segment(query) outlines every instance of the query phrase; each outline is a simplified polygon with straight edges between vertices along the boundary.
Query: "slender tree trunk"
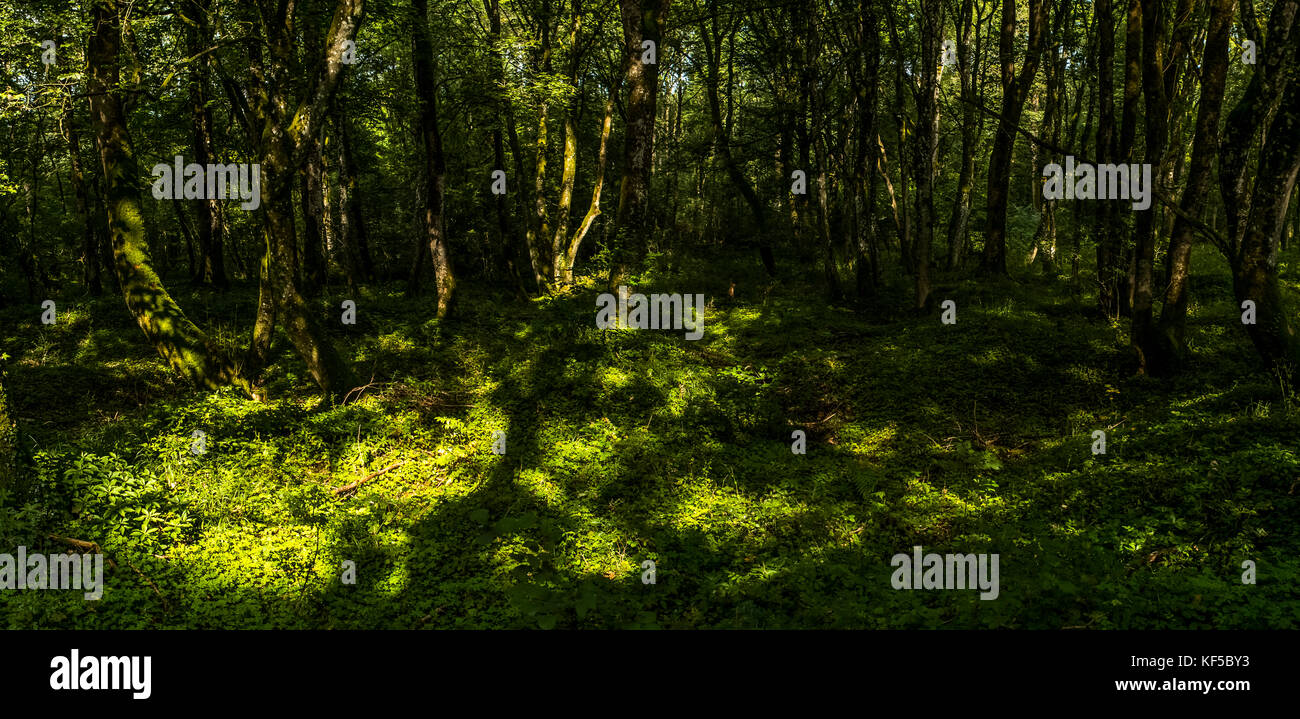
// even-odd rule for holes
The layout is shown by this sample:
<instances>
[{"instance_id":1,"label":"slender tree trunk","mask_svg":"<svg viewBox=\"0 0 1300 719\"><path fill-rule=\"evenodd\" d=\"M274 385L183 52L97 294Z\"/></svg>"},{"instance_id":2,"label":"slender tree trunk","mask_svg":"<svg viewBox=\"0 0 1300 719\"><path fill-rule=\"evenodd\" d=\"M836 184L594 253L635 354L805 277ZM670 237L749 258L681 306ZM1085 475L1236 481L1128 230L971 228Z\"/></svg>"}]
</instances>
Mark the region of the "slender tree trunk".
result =
<instances>
[{"instance_id":1,"label":"slender tree trunk","mask_svg":"<svg viewBox=\"0 0 1300 719\"><path fill-rule=\"evenodd\" d=\"M908 139L914 137L916 128L912 124L907 109L906 98L910 92L904 78L904 67L911 64L905 53L904 44L897 31L896 8L890 8L885 12L895 52L894 73L894 111L898 157L899 187L896 202L899 225L900 256L905 273L912 276L916 275L916 263L913 215L910 205L911 181L910 175L915 161L910 154L913 142Z\"/></svg>"},{"instance_id":2,"label":"slender tree trunk","mask_svg":"<svg viewBox=\"0 0 1300 719\"><path fill-rule=\"evenodd\" d=\"M1096 146L1099 161L1108 165L1117 161L1117 139L1115 135L1114 79L1114 18L1111 0L1097 0L1096 9L1098 41L1097 65L1099 112ZM1094 204L1094 236L1096 240L1096 267L1098 287L1098 305L1106 316L1113 318L1118 316L1120 233L1115 226L1118 215L1113 201L1103 200Z\"/></svg>"},{"instance_id":3,"label":"slender tree trunk","mask_svg":"<svg viewBox=\"0 0 1300 719\"><path fill-rule=\"evenodd\" d=\"M938 160L938 138L940 118L938 96L941 68L940 64L943 35L943 7L939 0L920 0L921 63L920 85L917 95L916 174L917 190L917 233L915 291L914 307L919 310L929 308L931 259L933 254L934 229L937 222L934 201L934 181Z\"/></svg>"},{"instance_id":4,"label":"slender tree trunk","mask_svg":"<svg viewBox=\"0 0 1300 719\"><path fill-rule=\"evenodd\" d=\"M446 169L439 123L432 40L428 31L428 0L412 0L413 44L417 97L420 110L420 131L426 155L425 186L426 206L423 213L424 238L433 261L437 295L437 317L444 318L450 311L456 284L445 234L444 195ZM418 276L418 272L413 272L413 278Z\"/></svg>"},{"instance_id":5,"label":"slender tree trunk","mask_svg":"<svg viewBox=\"0 0 1300 719\"><path fill-rule=\"evenodd\" d=\"M1198 217L1204 209L1213 178L1214 161L1218 151L1218 131L1229 59L1229 38L1236 9L1236 0L1212 0L1211 11L1203 60L1196 125L1189 174L1170 240L1169 255L1170 275L1158 324L1159 339L1164 345L1159 351L1160 365L1155 369L1171 373L1180 370L1186 355L1186 320L1189 295L1188 288L1191 256L1195 229L1185 217Z\"/></svg>"},{"instance_id":6,"label":"slender tree trunk","mask_svg":"<svg viewBox=\"0 0 1300 719\"><path fill-rule=\"evenodd\" d=\"M1046 33L1046 0L1029 0L1029 34L1025 60L1017 74L1014 57L1016 35L1016 0L1003 0L1002 21L999 49L1003 95L1001 112L990 158L987 195L988 215L981 269L985 273L1006 275L1006 221L1012 158L1015 141L1015 130L1019 125L1024 103L1035 76Z\"/></svg>"},{"instance_id":7,"label":"slender tree trunk","mask_svg":"<svg viewBox=\"0 0 1300 719\"><path fill-rule=\"evenodd\" d=\"M1259 172L1243 237L1232 264L1236 299L1240 303L1250 300L1256 304L1256 324L1246 324L1245 328L1257 351L1272 372L1282 375L1293 387L1300 378L1300 341L1284 302L1278 276L1277 248L1285 225L1288 205L1300 171L1300 83L1292 79L1260 153ZM1300 44L1294 37L1289 42Z\"/></svg>"},{"instance_id":8,"label":"slender tree trunk","mask_svg":"<svg viewBox=\"0 0 1300 719\"><path fill-rule=\"evenodd\" d=\"M374 262L370 251L364 215L361 210L361 200L357 179L358 172L353 156L350 132L346 118L339 117L338 122L338 151L340 238L347 248L348 255L354 264L352 271L362 281L373 281L375 277Z\"/></svg>"},{"instance_id":9,"label":"slender tree trunk","mask_svg":"<svg viewBox=\"0 0 1300 719\"><path fill-rule=\"evenodd\" d=\"M971 38L974 27L972 0L962 0L959 11L958 26L961 37L956 49L962 106L961 127L961 156L956 198L953 203L948 233L947 269L954 270L960 268L964 260L963 252L969 227L972 194L974 182L977 134L978 86L980 49L977 43L972 53Z\"/></svg>"},{"instance_id":10,"label":"slender tree trunk","mask_svg":"<svg viewBox=\"0 0 1300 719\"><path fill-rule=\"evenodd\" d=\"M303 237L302 276L303 294L308 297L318 296L326 280L327 269L324 242L326 220L324 196L322 145L318 138L309 138L305 164L301 174L300 201L304 227Z\"/></svg>"},{"instance_id":11,"label":"slender tree trunk","mask_svg":"<svg viewBox=\"0 0 1300 719\"><path fill-rule=\"evenodd\" d=\"M607 162L607 146L611 131L615 88L611 87L610 94L605 103L596 170L589 208L579 226L568 243L568 248L563 261L563 270L561 280L568 285L573 282L573 271L582 242L594 223L601 213L600 204Z\"/></svg>"},{"instance_id":12,"label":"slender tree trunk","mask_svg":"<svg viewBox=\"0 0 1300 719\"><path fill-rule=\"evenodd\" d=\"M1142 87L1142 0L1129 0L1126 16L1125 35L1125 75L1119 146L1116 155L1122 163L1131 163L1135 152L1139 103ZM1134 285L1133 281L1136 270L1134 244L1130 241L1117 242L1117 264L1110 271L1117 290L1117 314L1125 316L1132 315ZM1125 237L1126 224L1122 219L1123 206L1112 199L1112 218L1115 223L1118 240Z\"/></svg>"},{"instance_id":13,"label":"slender tree trunk","mask_svg":"<svg viewBox=\"0 0 1300 719\"><path fill-rule=\"evenodd\" d=\"M512 150L516 163L516 182L522 181L523 173L510 98L504 93L505 71L504 59L499 48L501 25L499 0L482 0L489 22L489 57L493 60L489 73L494 83L494 102L499 111L497 119L491 129L494 158L493 170L506 171L505 144L503 127L509 129ZM494 202L500 236L500 244L497 252L506 271L513 279L521 296L525 293L521 268L526 265L532 267L524 236L519 233L513 218L510 193L494 194Z\"/></svg>"},{"instance_id":14,"label":"slender tree trunk","mask_svg":"<svg viewBox=\"0 0 1300 719\"><path fill-rule=\"evenodd\" d=\"M564 127L563 162L561 174L560 195L556 211L556 226L551 239L549 264L551 272L549 281L557 285L564 283L568 268L566 246L569 235L569 226L578 158L577 114L584 103L585 82L564 111ZM573 0L569 38L570 55L567 75L570 87L577 87L581 58L578 41L582 15L581 0Z\"/></svg>"},{"instance_id":15,"label":"slender tree trunk","mask_svg":"<svg viewBox=\"0 0 1300 719\"><path fill-rule=\"evenodd\" d=\"M854 207L857 207L864 184L866 185L865 222L859 217L855 222L858 240L856 270L856 288L859 301L875 296L879 283L879 264L876 213L876 194L877 186L874 169L879 166L877 139L877 107L879 74L879 33L876 23L875 6L872 0L858 0L857 42L861 48L860 59L864 77L856 78L856 68L849 71L854 74L858 108L856 139L856 160L854 164Z\"/></svg>"},{"instance_id":16,"label":"slender tree trunk","mask_svg":"<svg viewBox=\"0 0 1300 719\"><path fill-rule=\"evenodd\" d=\"M82 227L82 244L81 257L83 281L88 292L95 297L103 294L103 287L100 277L101 261L99 249L100 244L97 217L91 214L87 185L81 159L79 135L76 128L72 101L70 99L64 114L64 138L67 143L70 167L70 179L74 193L77 211Z\"/></svg>"},{"instance_id":17,"label":"slender tree trunk","mask_svg":"<svg viewBox=\"0 0 1300 719\"><path fill-rule=\"evenodd\" d=\"M1064 62L1059 52L1054 49L1043 64L1046 83L1046 96L1041 133L1048 138L1053 146L1059 147L1061 139L1061 119L1067 108L1064 96ZM1057 235L1056 218L1057 200L1042 198L1041 185L1035 185L1033 196L1039 207L1040 221L1032 244L1034 255L1040 260L1044 276L1054 278L1056 274L1056 255ZM1053 25L1053 37L1060 38L1066 15L1066 7L1060 7ZM1041 181L1041 175L1038 171L1039 163L1035 160L1030 167L1032 176L1037 181ZM1049 161L1060 159L1052 156L1048 150Z\"/></svg>"},{"instance_id":18,"label":"slender tree trunk","mask_svg":"<svg viewBox=\"0 0 1300 719\"><path fill-rule=\"evenodd\" d=\"M211 54L206 52L212 41L212 33L209 21L210 0L191 0L192 25L188 34L190 55L195 57L189 85L189 97L192 125L194 162L203 165L216 161L213 146L213 123L208 94L211 65ZM224 290L229 286L224 264L224 226L221 203L218 198L208 197L197 203L198 240L200 259L198 282Z\"/></svg>"}]
</instances>

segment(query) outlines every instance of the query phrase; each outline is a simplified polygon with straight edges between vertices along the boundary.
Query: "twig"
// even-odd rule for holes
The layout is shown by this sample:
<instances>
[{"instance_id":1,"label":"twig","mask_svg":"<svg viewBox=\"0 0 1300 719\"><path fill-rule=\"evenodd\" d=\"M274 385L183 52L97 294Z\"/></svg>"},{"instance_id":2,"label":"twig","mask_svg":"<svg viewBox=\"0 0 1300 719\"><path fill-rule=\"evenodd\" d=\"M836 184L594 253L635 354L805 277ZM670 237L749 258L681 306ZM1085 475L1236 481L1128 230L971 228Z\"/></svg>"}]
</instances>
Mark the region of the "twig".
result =
<instances>
[{"instance_id":1,"label":"twig","mask_svg":"<svg viewBox=\"0 0 1300 719\"><path fill-rule=\"evenodd\" d=\"M372 375L370 382L365 385L353 388L346 393L341 403L345 405L351 403L353 393L356 393L356 400L359 400L364 391L378 384L382 385L384 383L374 383L374 376Z\"/></svg>"},{"instance_id":2,"label":"twig","mask_svg":"<svg viewBox=\"0 0 1300 719\"><path fill-rule=\"evenodd\" d=\"M47 536L53 540L62 542L83 551L91 551L104 555L111 568L118 569L117 565L102 547L96 543L58 535L52 534ZM124 558L124 562L152 588L163 604L164 610L170 611L168 602L157 586L129 560Z\"/></svg>"},{"instance_id":3,"label":"twig","mask_svg":"<svg viewBox=\"0 0 1300 719\"><path fill-rule=\"evenodd\" d=\"M384 474L407 463L406 459L393 463L362 478L350 484L334 489L333 492L337 496L354 490L364 483L374 478Z\"/></svg>"},{"instance_id":4,"label":"twig","mask_svg":"<svg viewBox=\"0 0 1300 719\"><path fill-rule=\"evenodd\" d=\"M140 576L155 592L163 604L164 610L170 611L169 606L164 596L155 584L142 572L137 568L128 560L124 558L124 562Z\"/></svg>"}]
</instances>

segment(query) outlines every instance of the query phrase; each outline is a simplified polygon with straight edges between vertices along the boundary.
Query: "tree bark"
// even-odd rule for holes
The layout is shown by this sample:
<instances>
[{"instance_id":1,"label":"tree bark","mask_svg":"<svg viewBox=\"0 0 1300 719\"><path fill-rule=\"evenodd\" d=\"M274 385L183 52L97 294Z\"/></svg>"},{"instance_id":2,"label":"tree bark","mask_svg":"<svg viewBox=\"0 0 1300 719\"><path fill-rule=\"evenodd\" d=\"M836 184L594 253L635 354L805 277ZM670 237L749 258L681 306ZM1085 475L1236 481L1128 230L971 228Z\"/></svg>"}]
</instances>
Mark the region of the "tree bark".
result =
<instances>
[{"instance_id":1,"label":"tree bark","mask_svg":"<svg viewBox=\"0 0 1300 719\"><path fill-rule=\"evenodd\" d=\"M874 2L858 0L857 46L861 48L858 63L854 63L850 70L858 105L855 150L856 155L853 169L854 225L857 242L856 275L856 293L860 302L875 295L879 284L879 264L876 213L876 196L877 186L874 169L879 166L877 142L877 111L879 72L879 32L877 27ZM864 184L866 188L865 205L862 212L858 211ZM857 69L859 65L863 68L863 76L858 78Z\"/></svg>"},{"instance_id":2,"label":"tree bark","mask_svg":"<svg viewBox=\"0 0 1300 719\"><path fill-rule=\"evenodd\" d=\"M345 247L345 255L349 260L351 276L348 283L355 285L359 281L372 282L375 277L374 263L369 247L367 230L364 215L361 210L361 199L357 179L358 170L353 155L351 136L347 120L341 117L337 121L339 192L338 202L340 219L339 236Z\"/></svg>"},{"instance_id":3,"label":"tree bark","mask_svg":"<svg viewBox=\"0 0 1300 719\"><path fill-rule=\"evenodd\" d=\"M775 261L766 237L766 211L754 188L736 161L731 151L729 134L724 126L719 87L722 55L722 42L726 33L719 27L717 2L710 2L710 13L701 19L700 30L706 53L706 68L705 87L710 115L711 143L724 168L731 183L742 196L754 219L760 247L760 257L769 276L774 276L776 272Z\"/></svg>"},{"instance_id":4,"label":"tree bark","mask_svg":"<svg viewBox=\"0 0 1300 719\"><path fill-rule=\"evenodd\" d=\"M601 214L600 204L607 162L607 146L611 131L615 88L611 87L610 94L605 103L595 176L589 208L579 226L568 242L568 247L562 262L561 281L568 284L573 282L573 270L583 240L596 220Z\"/></svg>"},{"instance_id":5,"label":"tree bark","mask_svg":"<svg viewBox=\"0 0 1300 719\"><path fill-rule=\"evenodd\" d=\"M327 217L325 213L322 146L318 138L309 138L307 144L306 161L301 173L301 184L299 196L304 227L302 250L302 289L304 296L312 297L318 296L327 279L327 268L324 239Z\"/></svg>"},{"instance_id":6,"label":"tree bark","mask_svg":"<svg viewBox=\"0 0 1300 719\"><path fill-rule=\"evenodd\" d=\"M550 257L547 263L551 271L548 281L558 286L564 282L567 269L567 242L569 238L569 226L578 158L577 114L583 102L584 84L564 109L564 126L563 161L561 174L560 195L556 210L556 225L550 243ZM573 0L569 38L570 57L566 75L570 86L577 88L582 55L578 43L582 15L581 0Z\"/></svg>"},{"instance_id":7,"label":"tree bark","mask_svg":"<svg viewBox=\"0 0 1300 719\"><path fill-rule=\"evenodd\" d=\"M978 136L977 110L980 102L979 87L981 52L978 36L972 53L971 42L972 33L984 18L975 18L971 0L961 0L957 25L961 37L956 49L962 110L961 126L961 156L956 196L953 203L948 232L948 249L945 266L950 270L959 269L963 263L968 231L975 171L976 147Z\"/></svg>"}]
</instances>

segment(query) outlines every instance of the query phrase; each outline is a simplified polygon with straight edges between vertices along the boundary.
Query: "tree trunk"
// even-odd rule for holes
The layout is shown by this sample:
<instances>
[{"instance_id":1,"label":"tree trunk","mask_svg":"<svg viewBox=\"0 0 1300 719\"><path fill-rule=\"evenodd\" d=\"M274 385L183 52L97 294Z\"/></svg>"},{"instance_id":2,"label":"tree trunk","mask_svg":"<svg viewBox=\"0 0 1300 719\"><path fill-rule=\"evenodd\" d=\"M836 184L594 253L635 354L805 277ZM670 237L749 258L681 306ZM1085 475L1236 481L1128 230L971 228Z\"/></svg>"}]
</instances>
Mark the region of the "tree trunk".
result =
<instances>
[{"instance_id":1,"label":"tree trunk","mask_svg":"<svg viewBox=\"0 0 1300 719\"><path fill-rule=\"evenodd\" d=\"M978 140L977 112L980 99L978 94L981 56L978 40L972 54L970 46L972 32L976 23L983 19L973 20L972 0L962 0L959 11L958 26L961 37L957 50L960 95L962 103L961 132L961 156L956 196L953 203L948 232L948 247L946 266L950 271L960 268L964 260L963 254L968 231L975 171L976 144Z\"/></svg>"},{"instance_id":2,"label":"tree trunk","mask_svg":"<svg viewBox=\"0 0 1300 719\"><path fill-rule=\"evenodd\" d=\"M351 264L351 272L355 277L350 278L350 285L359 281L373 281L375 277L374 263L368 244L368 235L364 217L360 208L361 202L357 180L357 168L353 157L350 131L346 118L339 117L338 122L338 154L339 190L340 239L345 245L346 254Z\"/></svg>"},{"instance_id":3,"label":"tree trunk","mask_svg":"<svg viewBox=\"0 0 1300 719\"><path fill-rule=\"evenodd\" d=\"M934 181L938 160L938 136L940 120L938 98L941 69L940 65L943 28L943 8L939 0L920 0L921 63L920 84L916 98L917 111L916 164L915 174L917 186L917 244L915 254L916 267L914 308L924 311L929 305L931 257L933 252L934 230L937 219L934 202Z\"/></svg>"},{"instance_id":4,"label":"tree trunk","mask_svg":"<svg viewBox=\"0 0 1300 719\"><path fill-rule=\"evenodd\" d=\"M446 168L439 122L433 58L433 46L428 27L428 0L413 0L413 33L415 77L419 110L420 130L424 145L426 161L425 172L425 190L426 206L423 213L424 237L433 260L437 297L437 318L445 318L450 311L456 283L445 236L444 195Z\"/></svg>"},{"instance_id":5,"label":"tree trunk","mask_svg":"<svg viewBox=\"0 0 1300 719\"><path fill-rule=\"evenodd\" d=\"M96 134L105 185L105 195L115 268L127 306L142 330L163 358L177 371L202 386L213 388L234 384L253 397L253 389L231 360L188 319L166 290L151 265L144 229L140 200L141 183L117 89L119 77L118 54L121 41L121 29L116 0L101 0L93 5L91 32L88 51L90 71L87 81L92 120Z\"/></svg>"},{"instance_id":6,"label":"tree trunk","mask_svg":"<svg viewBox=\"0 0 1300 719\"><path fill-rule=\"evenodd\" d=\"M482 0L489 22L489 56L493 60L489 73L494 83L494 102L499 111L491 130L494 159L493 170L506 171L505 145L503 128L509 128L512 151L515 156L517 171L516 177L522 180L522 165L518 153L518 145L510 99L504 92L505 72L504 60L499 48L501 25L499 0ZM509 193L493 195L500 237L500 245L497 250L499 261L512 278L521 296L525 293L521 269L526 263L531 269L532 263L527 251L525 238L519 234L514 222Z\"/></svg>"},{"instance_id":7,"label":"tree trunk","mask_svg":"<svg viewBox=\"0 0 1300 719\"><path fill-rule=\"evenodd\" d=\"M1059 147L1061 140L1061 119L1067 108L1064 96L1064 62L1060 53L1055 51L1045 60L1044 69L1046 84L1046 98L1040 134L1048 138L1053 146ZM1056 253L1057 237L1056 218L1057 200L1042 198L1041 185L1035 185L1033 196L1040 212L1040 220L1032 244L1032 253L1041 263L1044 276L1054 279L1056 272ZM1053 25L1053 34L1059 41L1067 12L1064 6L1058 10ZM1031 176L1040 182L1042 176L1038 171L1039 163L1035 161L1030 164ZM1061 159L1048 154L1048 162Z\"/></svg>"},{"instance_id":8,"label":"tree trunk","mask_svg":"<svg viewBox=\"0 0 1300 719\"><path fill-rule=\"evenodd\" d=\"M1006 226L1008 198L1016 129L1019 125L1024 103L1035 76L1045 36L1045 0L1029 0L1029 36L1024 64L1017 73L1014 61L1016 18L1016 0L1003 0L1002 21L999 48L1003 97L1001 112L990 158L987 194L988 217L981 268L984 273L1006 275Z\"/></svg>"},{"instance_id":9,"label":"tree trunk","mask_svg":"<svg viewBox=\"0 0 1300 719\"><path fill-rule=\"evenodd\" d=\"M88 292L95 297L103 294L103 286L100 278L101 260L99 249L100 245L97 218L90 210L88 190L81 159L79 135L76 129L72 100L69 100L64 116L64 135L69 153L70 171L70 178L74 193L77 211L82 227L82 244L81 257L83 281Z\"/></svg>"},{"instance_id":10,"label":"tree trunk","mask_svg":"<svg viewBox=\"0 0 1300 719\"><path fill-rule=\"evenodd\" d=\"M628 98L627 102L623 172L615 224L616 257L610 279L611 286L616 286L623 276L644 259L648 235L653 229L651 210L651 182L658 79L658 65L643 62L643 41L651 41L660 51L659 42L672 0L620 0L625 52L628 58L627 67Z\"/></svg>"},{"instance_id":11,"label":"tree trunk","mask_svg":"<svg viewBox=\"0 0 1300 719\"><path fill-rule=\"evenodd\" d=\"M1277 249L1286 221L1287 209L1300 169L1300 83L1292 79L1260 153L1259 172L1244 235L1233 265L1235 295L1239 304L1249 299L1256 304L1257 322L1244 326L1258 353L1272 372L1281 375L1294 387L1300 379L1300 342L1284 303L1278 277Z\"/></svg>"},{"instance_id":12,"label":"tree trunk","mask_svg":"<svg viewBox=\"0 0 1300 719\"><path fill-rule=\"evenodd\" d=\"M306 159L310 141L319 135L343 68L344 43L353 38L362 13L363 0L338 0L326 44L324 67L308 86L305 97L292 106L287 92L295 86L289 70L295 44L290 30L294 19L285 15L294 6L263 0L262 11L270 55L258 111L263 127L261 203L266 251L263 261L258 316L253 339L254 353L261 357L270 344L270 332L274 321L282 321L287 335L319 386L327 395L342 399L355 387L355 377L339 353L328 340L316 312L309 307L298 286L295 274L295 236L292 205L293 181ZM275 307L271 324L266 321L269 306Z\"/></svg>"},{"instance_id":13,"label":"tree trunk","mask_svg":"<svg viewBox=\"0 0 1300 719\"><path fill-rule=\"evenodd\" d=\"M324 237L327 218L325 213L322 148L318 137L307 140L308 147L306 161L301 174L300 201L303 220L302 290L306 297L317 297L326 281L327 266L324 243Z\"/></svg>"},{"instance_id":14,"label":"tree trunk","mask_svg":"<svg viewBox=\"0 0 1300 719\"><path fill-rule=\"evenodd\" d=\"M213 41L209 20L209 0L192 0L193 12L192 25L188 34L190 55L194 57L189 86L189 98L193 136L194 162L204 166L216 160L213 145L213 123L208 93L212 54L205 52ZM224 290L229 286L224 266L224 227L221 202L217 197L209 197L199 201L197 211L199 262L198 282Z\"/></svg>"},{"instance_id":15,"label":"tree trunk","mask_svg":"<svg viewBox=\"0 0 1300 719\"><path fill-rule=\"evenodd\" d=\"M564 127L563 162L561 176L561 190L556 212L557 222L550 243L550 257L547 263L551 271L548 280L556 285L564 283L567 269L567 256L566 249L578 158L578 148L577 115L580 107L584 102L585 82L564 110ZM578 43L582 15L581 0L573 0L569 38L570 57L567 76L570 87L578 86L578 74L581 62L581 54Z\"/></svg>"},{"instance_id":16,"label":"tree trunk","mask_svg":"<svg viewBox=\"0 0 1300 719\"><path fill-rule=\"evenodd\" d=\"M866 193L864 212L855 214L855 228L858 240L856 266L856 283L857 297L861 301L875 295L879 284L879 264L876 215L875 211L877 186L874 169L878 167L877 120L876 108L878 97L879 67L879 34L876 23L874 2L859 0L858 6L857 41L861 51L859 60L864 70L862 78L857 77L856 64L851 68L858 105L856 137L856 156L854 166L854 207L857 208L865 183Z\"/></svg>"},{"instance_id":17,"label":"tree trunk","mask_svg":"<svg viewBox=\"0 0 1300 719\"><path fill-rule=\"evenodd\" d=\"M563 259L561 281L570 285L573 280L573 270L583 240L601 213L600 204L607 162L607 147L612 125L613 108L615 87L610 87L610 94L605 103L595 176L589 208L574 235L569 239L567 252Z\"/></svg>"},{"instance_id":18,"label":"tree trunk","mask_svg":"<svg viewBox=\"0 0 1300 719\"><path fill-rule=\"evenodd\" d=\"M718 9L715 1L709 5L710 12L707 17L702 17L700 30L706 53L706 69L705 86L710 113L712 146L723 164L731 183L741 194L754 219L759 240L761 259L769 276L774 276L776 271L774 258L766 237L766 211L754 188L732 155L727 129L724 125L719 89L723 39L726 34L718 26Z\"/></svg>"},{"instance_id":19,"label":"tree trunk","mask_svg":"<svg viewBox=\"0 0 1300 719\"><path fill-rule=\"evenodd\" d=\"M1189 274L1195 227L1185 218L1199 216L1204 209L1213 177L1214 160L1218 152L1218 130L1229 59L1229 38L1236 7L1236 0L1213 0L1203 60L1197 118L1189 174L1171 236L1169 250L1170 278L1165 292L1158 326L1159 340L1164 344L1158 351L1161 362L1159 371L1171 373L1180 370L1186 355L1186 324Z\"/></svg>"},{"instance_id":20,"label":"tree trunk","mask_svg":"<svg viewBox=\"0 0 1300 719\"><path fill-rule=\"evenodd\" d=\"M1125 75L1119 146L1116 156L1121 163L1131 163L1134 157L1139 103L1142 86L1142 0L1129 0L1125 29ZM1116 265L1108 272L1117 290L1117 314L1127 316L1132 314L1134 283L1136 265L1133 242L1125 240L1127 224L1123 219L1123 207L1115 200L1108 200L1112 205L1112 217L1117 233L1117 248Z\"/></svg>"}]
</instances>

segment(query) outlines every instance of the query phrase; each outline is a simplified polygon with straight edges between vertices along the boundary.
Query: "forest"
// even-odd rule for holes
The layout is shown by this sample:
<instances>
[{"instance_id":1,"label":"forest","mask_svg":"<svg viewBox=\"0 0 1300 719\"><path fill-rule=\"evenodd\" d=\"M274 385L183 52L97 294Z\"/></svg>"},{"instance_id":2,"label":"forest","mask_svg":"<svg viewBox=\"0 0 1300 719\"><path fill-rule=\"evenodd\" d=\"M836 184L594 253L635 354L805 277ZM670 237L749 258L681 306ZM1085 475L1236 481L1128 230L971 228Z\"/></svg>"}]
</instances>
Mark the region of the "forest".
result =
<instances>
[{"instance_id":1,"label":"forest","mask_svg":"<svg viewBox=\"0 0 1300 719\"><path fill-rule=\"evenodd\" d=\"M1300 187L1300 0L18 0L0 5L0 627L12 629L656 629L1300 629Z\"/></svg>"}]
</instances>

